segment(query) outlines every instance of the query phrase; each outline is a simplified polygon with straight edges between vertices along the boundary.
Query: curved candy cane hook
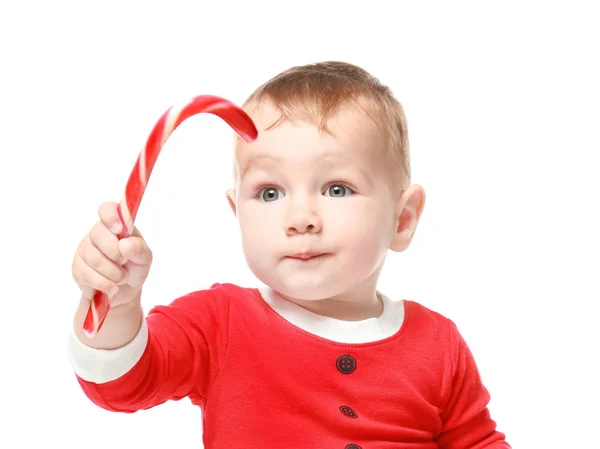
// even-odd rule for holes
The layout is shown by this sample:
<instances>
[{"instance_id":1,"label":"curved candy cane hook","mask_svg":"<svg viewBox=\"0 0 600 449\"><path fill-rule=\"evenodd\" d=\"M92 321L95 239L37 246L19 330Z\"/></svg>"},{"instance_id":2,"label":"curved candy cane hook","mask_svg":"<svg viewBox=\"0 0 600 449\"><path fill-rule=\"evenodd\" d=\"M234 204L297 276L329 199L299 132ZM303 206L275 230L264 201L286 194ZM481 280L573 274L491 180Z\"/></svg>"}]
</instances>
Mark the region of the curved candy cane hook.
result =
<instances>
[{"instance_id":1,"label":"curved candy cane hook","mask_svg":"<svg viewBox=\"0 0 600 449\"><path fill-rule=\"evenodd\" d=\"M238 136L247 142L254 141L258 135L257 129L248 115L240 108L226 99L211 95L199 95L184 105L178 106L172 105L156 123L149 136L145 147L140 153L126 185L125 195L118 207L118 211L123 225L123 231L118 235L119 239L129 237L133 229L136 216L148 181L161 149L171 134L183 121L191 116L201 113L211 113L218 116L231 126ZM83 324L83 331L89 338L93 338L99 331L108 313L110 306L108 296L103 292L95 290L92 300Z\"/></svg>"}]
</instances>

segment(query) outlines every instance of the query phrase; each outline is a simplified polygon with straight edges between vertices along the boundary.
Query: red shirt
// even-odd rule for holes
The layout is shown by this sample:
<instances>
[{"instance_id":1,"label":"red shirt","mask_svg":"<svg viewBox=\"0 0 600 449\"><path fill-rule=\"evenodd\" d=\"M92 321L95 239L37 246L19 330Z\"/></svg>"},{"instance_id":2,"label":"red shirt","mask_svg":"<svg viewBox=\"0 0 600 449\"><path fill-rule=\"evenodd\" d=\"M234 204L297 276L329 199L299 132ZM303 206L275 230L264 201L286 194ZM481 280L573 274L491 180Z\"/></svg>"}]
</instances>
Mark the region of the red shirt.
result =
<instances>
[{"instance_id":1,"label":"red shirt","mask_svg":"<svg viewBox=\"0 0 600 449\"><path fill-rule=\"evenodd\" d=\"M240 287L230 284L215 284L210 289L192 293L177 299L169 305L153 307L146 318L149 339L142 356L129 371L117 379L102 383L94 383L77 377L84 392L95 404L108 410L128 413L150 408L169 400L188 398L202 409L204 449L303 449L308 448L331 449L510 449L486 408L490 398L481 380L471 352L452 321L412 301L404 301L404 320L399 330L389 337L369 343L340 343L314 335L290 323L265 302L257 289Z\"/></svg>"}]
</instances>

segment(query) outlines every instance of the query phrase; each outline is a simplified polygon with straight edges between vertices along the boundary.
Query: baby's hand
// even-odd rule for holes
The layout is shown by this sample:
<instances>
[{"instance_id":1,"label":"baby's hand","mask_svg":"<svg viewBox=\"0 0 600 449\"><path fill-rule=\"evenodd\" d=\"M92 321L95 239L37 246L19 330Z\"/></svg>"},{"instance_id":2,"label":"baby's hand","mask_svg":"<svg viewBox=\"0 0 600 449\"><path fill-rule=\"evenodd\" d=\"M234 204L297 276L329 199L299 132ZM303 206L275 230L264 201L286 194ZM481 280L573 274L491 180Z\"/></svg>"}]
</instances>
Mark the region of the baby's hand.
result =
<instances>
[{"instance_id":1,"label":"baby's hand","mask_svg":"<svg viewBox=\"0 0 600 449\"><path fill-rule=\"evenodd\" d=\"M72 265L72 273L84 296L91 299L96 289L107 294L112 308L129 302L138 297L149 272L152 261L152 252L135 226L130 237L119 240L117 236L122 230L122 226L117 209L117 203L108 202L101 205L99 209L100 219L78 245Z\"/></svg>"}]
</instances>

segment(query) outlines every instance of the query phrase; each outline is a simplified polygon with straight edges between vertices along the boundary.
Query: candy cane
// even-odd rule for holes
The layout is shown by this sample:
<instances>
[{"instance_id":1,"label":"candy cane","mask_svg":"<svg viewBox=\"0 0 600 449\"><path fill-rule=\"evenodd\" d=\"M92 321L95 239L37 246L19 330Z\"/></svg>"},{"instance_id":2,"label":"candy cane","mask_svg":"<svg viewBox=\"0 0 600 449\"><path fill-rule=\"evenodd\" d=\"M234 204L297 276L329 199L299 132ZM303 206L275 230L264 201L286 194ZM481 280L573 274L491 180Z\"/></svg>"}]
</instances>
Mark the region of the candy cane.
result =
<instances>
[{"instance_id":1,"label":"candy cane","mask_svg":"<svg viewBox=\"0 0 600 449\"><path fill-rule=\"evenodd\" d=\"M119 240L130 236L134 226L134 221L148 181L161 149L171 134L186 118L201 113L211 113L220 117L231 126L238 136L247 142L254 141L258 134L256 127L248 115L240 108L229 101L219 97L210 95L201 95L180 106L173 105L165 112L155 125L149 136L145 147L140 153L126 185L125 195L117 209L123 226L122 232L118 236ZM110 307L108 296L103 292L96 290L93 297L83 324L83 332L92 339L99 331L106 317Z\"/></svg>"}]
</instances>

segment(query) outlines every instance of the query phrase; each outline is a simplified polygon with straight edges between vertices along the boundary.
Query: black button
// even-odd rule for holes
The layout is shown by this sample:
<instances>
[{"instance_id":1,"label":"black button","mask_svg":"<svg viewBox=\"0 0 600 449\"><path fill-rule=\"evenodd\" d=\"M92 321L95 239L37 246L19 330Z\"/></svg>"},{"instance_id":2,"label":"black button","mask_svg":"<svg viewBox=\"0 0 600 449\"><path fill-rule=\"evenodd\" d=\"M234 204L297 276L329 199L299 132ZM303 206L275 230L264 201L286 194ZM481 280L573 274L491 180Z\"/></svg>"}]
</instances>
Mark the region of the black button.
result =
<instances>
[{"instance_id":1,"label":"black button","mask_svg":"<svg viewBox=\"0 0 600 449\"><path fill-rule=\"evenodd\" d=\"M345 354L338 358L336 362L336 366L339 371L344 374L349 374L353 372L356 368L356 361L351 355Z\"/></svg>"},{"instance_id":2,"label":"black button","mask_svg":"<svg viewBox=\"0 0 600 449\"><path fill-rule=\"evenodd\" d=\"M359 445L355 444L350 444L346 445L344 449L362 449Z\"/></svg>"},{"instance_id":3,"label":"black button","mask_svg":"<svg viewBox=\"0 0 600 449\"><path fill-rule=\"evenodd\" d=\"M351 407L345 406L340 406L340 410L345 416L353 419L357 418L357 414L356 413Z\"/></svg>"}]
</instances>

